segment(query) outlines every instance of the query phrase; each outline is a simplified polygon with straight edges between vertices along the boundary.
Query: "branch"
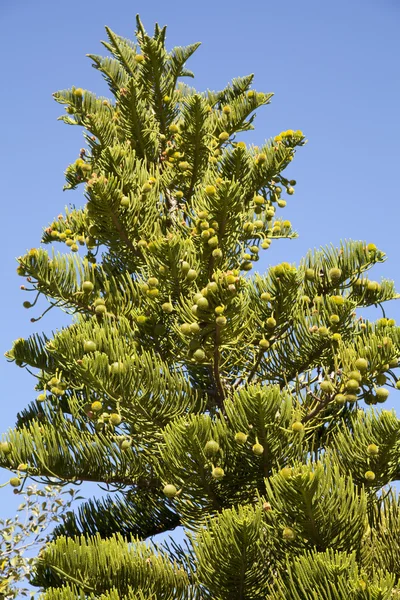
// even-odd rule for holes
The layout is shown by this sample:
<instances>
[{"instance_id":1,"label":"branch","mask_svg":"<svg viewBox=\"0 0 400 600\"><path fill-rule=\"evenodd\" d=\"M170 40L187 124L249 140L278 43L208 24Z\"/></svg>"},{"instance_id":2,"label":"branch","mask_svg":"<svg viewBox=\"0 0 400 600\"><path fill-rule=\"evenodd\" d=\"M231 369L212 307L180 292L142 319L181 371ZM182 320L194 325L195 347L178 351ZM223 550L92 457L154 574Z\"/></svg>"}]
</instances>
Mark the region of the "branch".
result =
<instances>
[{"instance_id":1,"label":"branch","mask_svg":"<svg viewBox=\"0 0 400 600\"><path fill-rule=\"evenodd\" d=\"M127 246L133 253L135 256L139 256L137 250L134 246L131 241L128 237L126 232L121 225L118 219L114 213L115 212L111 211L112 221L120 235L123 240Z\"/></svg>"},{"instance_id":2,"label":"branch","mask_svg":"<svg viewBox=\"0 0 400 600\"><path fill-rule=\"evenodd\" d=\"M317 400L319 404L309 413L302 419L302 422L305 423L312 419L320 413L323 409L327 407L330 402L334 399L334 395L328 395L326 399L322 401L320 398L310 391L310 395L316 400Z\"/></svg>"},{"instance_id":3,"label":"branch","mask_svg":"<svg viewBox=\"0 0 400 600\"><path fill-rule=\"evenodd\" d=\"M217 398L217 403L220 409L223 410L225 397L225 391L222 382L219 369L220 361L220 353L219 349L220 339L220 329L217 324L215 338L214 356L213 365L213 373L216 385L218 392Z\"/></svg>"},{"instance_id":4,"label":"branch","mask_svg":"<svg viewBox=\"0 0 400 600\"><path fill-rule=\"evenodd\" d=\"M177 219L175 214L178 209L178 203L176 199L172 196L170 191L166 189L164 193L165 193L165 197L167 201L168 207L168 211L171 221L175 224Z\"/></svg>"},{"instance_id":5,"label":"branch","mask_svg":"<svg viewBox=\"0 0 400 600\"><path fill-rule=\"evenodd\" d=\"M255 363L252 368L247 379L247 385L249 384L255 375L264 353L261 349ZM233 385L233 389L237 389L239 385L243 382L245 376L241 376Z\"/></svg>"}]
</instances>

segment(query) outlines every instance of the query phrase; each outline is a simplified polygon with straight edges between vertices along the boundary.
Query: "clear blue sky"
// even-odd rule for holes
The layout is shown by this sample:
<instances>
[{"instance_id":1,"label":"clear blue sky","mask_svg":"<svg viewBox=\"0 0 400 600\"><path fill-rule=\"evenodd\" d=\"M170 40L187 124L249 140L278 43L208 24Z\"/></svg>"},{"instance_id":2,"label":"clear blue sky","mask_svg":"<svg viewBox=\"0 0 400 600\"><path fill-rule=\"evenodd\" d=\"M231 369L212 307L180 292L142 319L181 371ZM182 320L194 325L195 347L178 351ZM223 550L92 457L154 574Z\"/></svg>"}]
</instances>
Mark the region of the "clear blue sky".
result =
<instances>
[{"instance_id":1,"label":"clear blue sky","mask_svg":"<svg viewBox=\"0 0 400 600\"><path fill-rule=\"evenodd\" d=\"M333 2L317 0L256 0L245 2L220 0L149 2L90 0L76 3L48 0L0 0L0 21L2 25L1 161L2 177L2 277L0 347L4 353L15 339L42 330L49 332L66 321L53 311L35 326L30 323L30 317L37 314L21 307L26 295L18 289L22 280L15 275L15 257L39 244L42 229L70 202L81 204L83 191L62 193L65 166L77 158L82 143L81 130L56 122L63 109L52 100L52 92L75 85L106 95L106 86L84 54L103 52L99 39L105 39L104 24L125 37L133 37L137 11L149 31L155 22L168 25L168 47L202 41L202 46L188 64L196 74L194 85L199 89L219 89L235 76L255 73L256 90L275 93L272 104L262 110L256 120L256 130L247 138L256 144L286 129L302 129L310 141L298 154L287 173L299 183L285 211L300 235L299 240L277 242L265 254L260 269L283 260L297 262L308 249L347 238L371 241L388 254L388 261L375 269L375 277L395 278L400 289L400 221L399 200L400 126L399 111L400 3L396 0L337 0ZM31 376L1 360L1 430L13 425L16 412L36 396ZM11 516L18 498L3 489L0 493L1 516ZM388 313L400 323L400 303L393 303ZM400 392L392 392L389 407L400 402ZM7 472L0 470L0 483L7 480Z\"/></svg>"}]
</instances>

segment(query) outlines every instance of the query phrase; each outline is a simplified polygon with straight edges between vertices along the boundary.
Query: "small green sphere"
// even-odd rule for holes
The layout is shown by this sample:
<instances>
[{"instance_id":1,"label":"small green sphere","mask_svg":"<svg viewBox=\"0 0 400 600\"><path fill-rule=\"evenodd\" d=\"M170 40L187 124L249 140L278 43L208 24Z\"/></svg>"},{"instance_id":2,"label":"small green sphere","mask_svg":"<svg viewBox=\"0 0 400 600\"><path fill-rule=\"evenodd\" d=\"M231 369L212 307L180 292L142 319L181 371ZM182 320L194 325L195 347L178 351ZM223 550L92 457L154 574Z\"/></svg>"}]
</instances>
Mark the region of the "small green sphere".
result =
<instances>
[{"instance_id":1,"label":"small green sphere","mask_svg":"<svg viewBox=\"0 0 400 600\"><path fill-rule=\"evenodd\" d=\"M214 467L211 474L213 478L218 480L219 479L223 478L225 474L224 470L220 467Z\"/></svg>"},{"instance_id":2,"label":"small green sphere","mask_svg":"<svg viewBox=\"0 0 400 600\"><path fill-rule=\"evenodd\" d=\"M197 362L202 362L205 360L206 356L204 351L200 348L193 353L193 357L196 361Z\"/></svg>"},{"instance_id":3,"label":"small green sphere","mask_svg":"<svg viewBox=\"0 0 400 600\"><path fill-rule=\"evenodd\" d=\"M227 325L227 321L226 317L222 316L218 316L216 319L216 325L222 329L223 328Z\"/></svg>"},{"instance_id":4,"label":"small green sphere","mask_svg":"<svg viewBox=\"0 0 400 600\"><path fill-rule=\"evenodd\" d=\"M218 237L216 236L214 236L210 238L207 243L208 243L208 247L209 246L212 248L216 248L218 246L219 242Z\"/></svg>"},{"instance_id":5,"label":"small green sphere","mask_svg":"<svg viewBox=\"0 0 400 600\"><path fill-rule=\"evenodd\" d=\"M0 452L6 455L10 453L11 453L12 448L10 443L8 442L0 442Z\"/></svg>"},{"instance_id":6,"label":"small green sphere","mask_svg":"<svg viewBox=\"0 0 400 600\"><path fill-rule=\"evenodd\" d=\"M168 314L173 312L173 307L172 303L168 302L164 302L166 303L163 303L161 309L162 307L163 312L167 313Z\"/></svg>"},{"instance_id":7,"label":"small green sphere","mask_svg":"<svg viewBox=\"0 0 400 600\"><path fill-rule=\"evenodd\" d=\"M209 440L206 444L204 448L204 450L205 454L210 456L212 455L216 455L218 452L220 448L219 443L214 440Z\"/></svg>"},{"instance_id":8,"label":"small green sphere","mask_svg":"<svg viewBox=\"0 0 400 600\"><path fill-rule=\"evenodd\" d=\"M147 281L148 285L151 287L155 287L159 284L159 280L155 277L150 277Z\"/></svg>"},{"instance_id":9,"label":"small green sphere","mask_svg":"<svg viewBox=\"0 0 400 600\"><path fill-rule=\"evenodd\" d=\"M295 531L291 528L289 527L285 527L282 532L282 536L284 540L291 541L295 539L296 535Z\"/></svg>"},{"instance_id":10,"label":"small green sphere","mask_svg":"<svg viewBox=\"0 0 400 600\"><path fill-rule=\"evenodd\" d=\"M377 401L381 403L386 401L389 395L389 391L385 388L381 387L375 390L375 394L377 399Z\"/></svg>"},{"instance_id":11,"label":"small green sphere","mask_svg":"<svg viewBox=\"0 0 400 600\"><path fill-rule=\"evenodd\" d=\"M38 402L42 402L46 401L47 397L48 396L44 393L42 393L38 395L36 399Z\"/></svg>"},{"instance_id":12,"label":"small green sphere","mask_svg":"<svg viewBox=\"0 0 400 600\"><path fill-rule=\"evenodd\" d=\"M291 478L293 473L292 468L289 467L285 467L281 469L280 474L285 480L287 480Z\"/></svg>"},{"instance_id":13,"label":"small green sphere","mask_svg":"<svg viewBox=\"0 0 400 600\"><path fill-rule=\"evenodd\" d=\"M191 327L189 323L184 323L180 326L180 330L182 334L186 335L190 335L191 333Z\"/></svg>"},{"instance_id":14,"label":"small green sphere","mask_svg":"<svg viewBox=\"0 0 400 600\"><path fill-rule=\"evenodd\" d=\"M370 291L375 292L379 291L379 289L380 287L378 282L372 281L366 281L367 286L367 290Z\"/></svg>"},{"instance_id":15,"label":"small green sphere","mask_svg":"<svg viewBox=\"0 0 400 600\"><path fill-rule=\"evenodd\" d=\"M340 318L339 315L335 314L333 314L329 317L330 323L334 324L338 324L340 322Z\"/></svg>"},{"instance_id":16,"label":"small green sphere","mask_svg":"<svg viewBox=\"0 0 400 600\"><path fill-rule=\"evenodd\" d=\"M261 456L264 452L264 448L261 444L257 443L252 446L252 452L257 456Z\"/></svg>"},{"instance_id":17,"label":"small green sphere","mask_svg":"<svg viewBox=\"0 0 400 600\"><path fill-rule=\"evenodd\" d=\"M190 324L190 331L192 334L196 334L200 332L200 327L198 323L196 322L194 322Z\"/></svg>"},{"instance_id":18,"label":"small green sphere","mask_svg":"<svg viewBox=\"0 0 400 600\"><path fill-rule=\"evenodd\" d=\"M335 402L339 405L344 405L346 402L346 396L343 394L337 394L335 397Z\"/></svg>"},{"instance_id":19,"label":"small green sphere","mask_svg":"<svg viewBox=\"0 0 400 600\"><path fill-rule=\"evenodd\" d=\"M94 284L90 281L84 281L82 285L82 289L85 293L89 293L93 291L94 287Z\"/></svg>"},{"instance_id":20,"label":"small green sphere","mask_svg":"<svg viewBox=\"0 0 400 600\"><path fill-rule=\"evenodd\" d=\"M248 437L245 433L241 432L237 432L235 435L235 441L239 444L244 445L247 441Z\"/></svg>"},{"instance_id":21,"label":"small green sphere","mask_svg":"<svg viewBox=\"0 0 400 600\"><path fill-rule=\"evenodd\" d=\"M396 389L399 390L400 390L400 380L398 380L395 385Z\"/></svg>"},{"instance_id":22,"label":"small green sphere","mask_svg":"<svg viewBox=\"0 0 400 600\"><path fill-rule=\"evenodd\" d=\"M98 412L102 411L103 407L102 403L99 401L94 401L91 405L91 410L94 412Z\"/></svg>"},{"instance_id":23,"label":"small green sphere","mask_svg":"<svg viewBox=\"0 0 400 600\"><path fill-rule=\"evenodd\" d=\"M379 454L379 447L375 444L369 444L367 447L367 453L372 456L375 456Z\"/></svg>"},{"instance_id":24,"label":"small green sphere","mask_svg":"<svg viewBox=\"0 0 400 600\"><path fill-rule=\"evenodd\" d=\"M376 379L376 383L381 386L385 385L387 382L387 378L385 374L381 373L377 375Z\"/></svg>"},{"instance_id":25,"label":"small green sphere","mask_svg":"<svg viewBox=\"0 0 400 600\"><path fill-rule=\"evenodd\" d=\"M267 339L263 338L259 341L259 345L260 349L265 350L266 350L270 347L270 343Z\"/></svg>"},{"instance_id":26,"label":"small green sphere","mask_svg":"<svg viewBox=\"0 0 400 600\"><path fill-rule=\"evenodd\" d=\"M175 486L171 484L168 484L164 486L163 491L164 494L167 498L172 499L177 495L177 490Z\"/></svg>"},{"instance_id":27,"label":"small green sphere","mask_svg":"<svg viewBox=\"0 0 400 600\"><path fill-rule=\"evenodd\" d=\"M207 299L208 298L202 297L200 298L199 298L197 302L197 306L202 310L207 310L209 307L209 303Z\"/></svg>"},{"instance_id":28,"label":"small green sphere","mask_svg":"<svg viewBox=\"0 0 400 600\"><path fill-rule=\"evenodd\" d=\"M339 282L342 276L342 270L339 268L331 268L329 271L329 279L334 283L335 283Z\"/></svg>"},{"instance_id":29,"label":"small green sphere","mask_svg":"<svg viewBox=\"0 0 400 600\"><path fill-rule=\"evenodd\" d=\"M348 402L353 403L357 402L358 398L357 395L353 394L347 394L349 393L345 394L345 401Z\"/></svg>"},{"instance_id":30,"label":"small green sphere","mask_svg":"<svg viewBox=\"0 0 400 600\"><path fill-rule=\"evenodd\" d=\"M329 335L329 329L326 327L322 326L318 328L318 333L323 337L325 337Z\"/></svg>"},{"instance_id":31,"label":"small green sphere","mask_svg":"<svg viewBox=\"0 0 400 600\"><path fill-rule=\"evenodd\" d=\"M131 441L126 439L123 439L119 445L121 450L125 451L131 447Z\"/></svg>"},{"instance_id":32,"label":"small green sphere","mask_svg":"<svg viewBox=\"0 0 400 600\"><path fill-rule=\"evenodd\" d=\"M157 297L159 294L159 290L156 288L151 288L153 289L149 289L146 291L146 295L149 297Z\"/></svg>"},{"instance_id":33,"label":"small green sphere","mask_svg":"<svg viewBox=\"0 0 400 600\"><path fill-rule=\"evenodd\" d=\"M122 362L115 362L111 364L109 368L111 374L115 375L119 375L124 372L124 366Z\"/></svg>"},{"instance_id":34,"label":"small green sphere","mask_svg":"<svg viewBox=\"0 0 400 600\"><path fill-rule=\"evenodd\" d=\"M345 300L342 296L336 295L337 296L332 296L331 299L334 304L338 306L340 306L344 305L345 301Z\"/></svg>"},{"instance_id":35,"label":"small green sphere","mask_svg":"<svg viewBox=\"0 0 400 600\"><path fill-rule=\"evenodd\" d=\"M352 371L347 374L347 375L350 380L355 380L360 383L362 379L362 376L360 372L358 371Z\"/></svg>"},{"instance_id":36,"label":"small green sphere","mask_svg":"<svg viewBox=\"0 0 400 600\"><path fill-rule=\"evenodd\" d=\"M105 314L107 311L106 307L104 304L100 304L95 307L95 314L100 316Z\"/></svg>"},{"instance_id":37,"label":"small green sphere","mask_svg":"<svg viewBox=\"0 0 400 600\"><path fill-rule=\"evenodd\" d=\"M228 138L230 137L228 132L224 131L225 132L221 132L218 137L220 141L225 142L230 139Z\"/></svg>"},{"instance_id":38,"label":"small green sphere","mask_svg":"<svg viewBox=\"0 0 400 600\"><path fill-rule=\"evenodd\" d=\"M322 392L327 393L331 393L333 390L333 386L331 382L327 380L325 380L320 383L320 388Z\"/></svg>"},{"instance_id":39,"label":"small green sphere","mask_svg":"<svg viewBox=\"0 0 400 600\"><path fill-rule=\"evenodd\" d=\"M24 301L23 303L23 307L27 309L31 308L32 306L32 304L28 301Z\"/></svg>"},{"instance_id":40,"label":"small green sphere","mask_svg":"<svg viewBox=\"0 0 400 600\"><path fill-rule=\"evenodd\" d=\"M92 341L88 340L84 342L84 352L87 353L95 352L97 348L96 343Z\"/></svg>"},{"instance_id":41,"label":"small green sphere","mask_svg":"<svg viewBox=\"0 0 400 600\"><path fill-rule=\"evenodd\" d=\"M216 195L217 191L216 187L212 185L207 185L205 188L205 194L212 197ZM200 216L201 212L199 215L199 218L207 218L208 215L205 217ZM205 212L204 210L203 212Z\"/></svg>"},{"instance_id":42,"label":"small green sphere","mask_svg":"<svg viewBox=\"0 0 400 600\"><path fill-rule=\"evenodd\" d=\"M293 423L291 427L292 431L296 433L300 433L304 431L304 425L299 421L297 421Z\"/></svg>"},{"instance_id":43,"label":"small green sphere","mask_svg":"<svg viewBox=\"0 0 400 600\"><path fill-rule=\"evenodd\" d=\"M314 269L310 268L307 268L305 272L305 279L308 281L313 281L315 278L315 273Z\"/></svg>"},{"instance_id":44,"label":"small green sphere","mask_svg":"<svg viewBox=\"0 0 400 600\"><path fill-rule=\"evenodd\" d=\"M244 271L248 271L252 269L253 265L252 266L252 262L248 261L246 261L242 263L240 268Z\"/></svg>"},{"instance_id":45,"label":"small green sphere","mask_svg":"<svg viewBox=\"0 0 400 600\"><path fill-rule=\"evenodd\" d=\"M260 297L262 301L266 301L267 302L271 300L271 294L267 292L263 292Z\"/></svg>"},{"instance_id":46,"label":"small green sphere","mask_svg":"<svg viewBox=\"0 0 400 600\"><path fill-rule=\"evenodd\" d=\"M198 274L194 269L189 269L189 270L186 275L186 279L190 282L194 281L197 278Z\"/></svg>"},{"instance_id":47,"label":"small green sphere","mask_svg":"<svg viewBox=\"0 0 400 600\"><path fill-rule=\"evenodd\" d=\"M185 275L187 275L190 269L190 266L188 262L186 261L182 261L181 266L182 273Z\"/></svg>"},{"instance_id":48,"label":"small green sphere","mask_svg":"<svg viewBox=\"0 0 400 600\"><path fill-rule=\"evenodd\" d=\"M370 470L368 471L366 471L364 476L367 481L371 481L375 480L376 476L374 472Z\"/></svg>"},{"instance_id":49,"label":"small green sphere","mask_svg":"<svg viewBox=\"0 0 400 600\"><path fill-rule=\"evenodd\" d=\"M117 413L111 413L109 419L109 421L112 425L117 426L122 423L122 416Z\"/></svg>"},{"instance_id":50,"label":"small green sphere","mask_svg":"<svg viewBox=\"0 0 400 600\"><path fill-rule=\"evenodd\" d=\"M267 328L272 329L277 325L276 321L273 317L269 317L266 321L266 324Z\"/></svg>"},{"instance_id":51,"label":"small green sphere","mask_svg":"<svg viewBox=\"0 0 400 600\"><path fill-rule=\"evenodd\" d=\"M265 153L261 153L257 156L257 160L258 164L263 164L267 161L267 157Z\"/></svg>"},{"instance_id":52,"label":"small green sphere","mask_svg":"<svg viewBox=\"0 0 400 600\"><path fill-rule=\"evenodd\" d=\"M368 369L368 361L364 358L359 357L355 362L355 366L359 371L364 372Z\"/></svg>"},{"instance_id":53,"label":"small green sphere","mask_svg":"<svg viewBox=\"0 0 400 600\"><path fill-rule=\"evenodd\" d=\"M9 481L10 485L15 488L20 486L21 485L21 481L20 478L16 477L12 477Z\"/></svg>"},{"instance_id":54,"label":"small green sphere","mask_svg":"<svg viewBox=\"0 0 400 600\"><path fill-rule=\"evenodd\" d=\"M218 284L214 281L207 283L207 290L212 293L214 293L218 291Z\"/></svg>"}]
</instances>

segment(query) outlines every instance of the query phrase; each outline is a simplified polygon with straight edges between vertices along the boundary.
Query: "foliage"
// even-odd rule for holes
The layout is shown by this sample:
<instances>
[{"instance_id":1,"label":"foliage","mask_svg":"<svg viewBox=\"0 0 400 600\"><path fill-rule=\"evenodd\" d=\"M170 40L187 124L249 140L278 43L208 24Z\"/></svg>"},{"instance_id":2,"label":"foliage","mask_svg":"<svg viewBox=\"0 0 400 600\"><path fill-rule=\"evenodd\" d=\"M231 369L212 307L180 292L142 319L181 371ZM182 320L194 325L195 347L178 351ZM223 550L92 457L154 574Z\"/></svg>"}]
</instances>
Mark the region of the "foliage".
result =
<instances>
[{"instance_id":1,"label":"foliage","mask_svg":"<svg viewBox=\"0 0 400 600\"><path fill-rule=\"evenodd\" d=\"M16 516L12 518L0 519L0 598L15 598L26 596L34 597L35 592L23 586L23 581L28 582L37 561L36 556L27 556L51 540L51 534L48 530L51 525L60 522L60 514L70 509L74 499L79 499L74 489L64 490L58 486L47 486L43 489L30 484L25 491L15 488L15 493L22 495L22 503L18 506Z\"/></svg>"}]
</instances>

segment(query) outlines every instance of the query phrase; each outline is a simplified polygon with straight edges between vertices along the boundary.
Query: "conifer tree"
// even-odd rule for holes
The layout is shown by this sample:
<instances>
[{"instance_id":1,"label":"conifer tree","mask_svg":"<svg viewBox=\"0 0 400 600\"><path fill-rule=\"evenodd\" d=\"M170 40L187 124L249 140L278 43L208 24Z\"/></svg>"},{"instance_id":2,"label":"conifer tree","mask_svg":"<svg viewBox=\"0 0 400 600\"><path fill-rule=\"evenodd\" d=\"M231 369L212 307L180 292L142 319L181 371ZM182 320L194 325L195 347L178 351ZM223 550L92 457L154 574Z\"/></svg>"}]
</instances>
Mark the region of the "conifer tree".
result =
<instances>
[{"instance_id":1,"label":"conifer tree","mask_svg":"<svg viewBox=\"0 0 400 600\"><path fill-rule=\"evenodd\" d=\"M306 140L301 131L288 130L275 135L260 147L246 145L244 132L253 128L255 110L269 103L273 94L256 92L252 75L236 79L220 92L198 92L181 80L194 75L185 66L198 44L166 50L165 29L158 26L150 37L137 18L136 44L107 29L106 56L88 55L109 86L110 98L99 97L79 87L57 92L53 98L67 110L60 120L83 128L86 145L66 171L66 189L84 188L84 208L67 210L44 230L42 245L19 257L18 273L27 279L34 301L23 303L30 309L40 296L73 315L72 324L53 333L17 340L6 356L20 367L29 367L36 377L37 399L18 415L16 427L4 434L0 449L1 466L29 478L50 484L90 481L104 485L109 494L66 513L51 542L40 551L34 579L44 599L230 600L383 599L400 597L400 500L393 483L400 478L400 423L393 410L380 410L391 391L399 387L400 329L384 311L383 302L399 297L391 281L373 281L368 272L386 257L373 243L346 241L308 253L298 266L284 262L257 274L259 256L280 240L297 236L282 212L293 194L296 181L285 178L285 170ZM150 537L183 525L188 541L151 545ZM357 308L381 307L383 316L373 323L360 317Z\"/></svg>"}]
</instances>

